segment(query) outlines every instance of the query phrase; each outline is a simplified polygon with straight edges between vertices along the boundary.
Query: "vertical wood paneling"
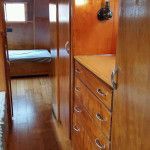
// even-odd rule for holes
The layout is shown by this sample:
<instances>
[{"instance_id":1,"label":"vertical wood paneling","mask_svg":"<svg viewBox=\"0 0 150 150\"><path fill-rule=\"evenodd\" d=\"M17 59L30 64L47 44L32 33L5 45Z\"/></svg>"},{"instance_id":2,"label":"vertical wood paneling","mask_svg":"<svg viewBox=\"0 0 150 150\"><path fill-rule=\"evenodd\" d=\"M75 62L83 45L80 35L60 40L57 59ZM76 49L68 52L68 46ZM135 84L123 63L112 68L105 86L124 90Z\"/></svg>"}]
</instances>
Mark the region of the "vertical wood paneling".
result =
<instances>
[{"instance_id":1,"label":"vertical wood paneling","mask_svg":"<svg viewBox=\"0 0 150 150\"><path fill-rule=\"evenodd\" d=\"M59 58L58 45L58 1L51 1L50 4L54 6L55 4L56 8L55 12L53 12L56 16L56 21L52 20L50 20L50 44L51 46L50 51L51 49L52 62L51 64L53 72L52 75L51 79L52 83L52 105L55 116L58 121L60 119L60 115L59 111L60 113L59 104L59 66L58 62L59 64L59 60L58 56ZM50 16L54 15L50 13Z\"/></svg>"},{"instance_id":2,"label":"vertical wood paneling","mask_svg":"<svg viewBox=\"0 0 150 150\"><path fill-rule=\"evenodd\" d=\"M8 33L8 48L11 49L35 49L33 48L40 49L50 49L50 40L49 21L49 0L24 0L26 1L20 0L22 1L14 0L5 0L8 2L27 2L27 22L25 23L8 23L7 26L8 27L13 29L13 32Z\"/></svg>"},{"instance_id":3,"label":"vertical wood paneling","mask_svg":"<svg viewBox=\"0 0 150 150\"><path fill-rule=\"evenodd\" d=\"M70 5L70 0L58 0L58 21L59 25L58 29L59 33L59 85L60 103L60 120L62 124L64 129L69 137L70 135L70 64L71 64L70 60L71 56L70 43Z\"/></svg>"},{"instance_id":4,"label":"vertical wood paneling","mask_svg":"<svg viewBox=\"0 0 150 150\"><path fill-rule=\"evenodd\" d=\"M118 0L112 0L111 3L111 9L113 13L113 18L107 21L102 21L100 22L97 18L97 13L100 8L103 1L101 0L94 1L92 0L86 0L82 2L85 2L81 5L77 5L78 0L73 0L72 5L72 49L74 53L74 55L89 54L115 53L116 49L117 30L118 26Z\"/></svg>"},{"instance_id":5,"label":"vertical wood paneling","mask_svg":"<svg viewBox=\"0 0 150 150\"><path fill-rule=\"evenodd\" d=\"M49 20L49 0L35 0L35 19L34 17L35 25L35 48L38 49L42 48L46 49L50 49L50 37Z\"/></svg>"},{"instance_id":6,"label":"vertical wood paneling","mask_svg":"<svg viewBox=\"0 0 150 150\"><path fill-rule=\"evenodd\" d=\"M117 51L117 65L119 69L118 78L118 88L115 92L114 99L114 105L112 125L112 150L150 150L150 141L149 143L150 135L150 98L149 94L150 88L150 27L149 29L150 23L150 12L149 14L150 0L142 0L138 1L130 0L120 0L120 12L119 19L120 17L119 30L119 35L118 39L119 39Z\"/></svg>"}]
</instances>

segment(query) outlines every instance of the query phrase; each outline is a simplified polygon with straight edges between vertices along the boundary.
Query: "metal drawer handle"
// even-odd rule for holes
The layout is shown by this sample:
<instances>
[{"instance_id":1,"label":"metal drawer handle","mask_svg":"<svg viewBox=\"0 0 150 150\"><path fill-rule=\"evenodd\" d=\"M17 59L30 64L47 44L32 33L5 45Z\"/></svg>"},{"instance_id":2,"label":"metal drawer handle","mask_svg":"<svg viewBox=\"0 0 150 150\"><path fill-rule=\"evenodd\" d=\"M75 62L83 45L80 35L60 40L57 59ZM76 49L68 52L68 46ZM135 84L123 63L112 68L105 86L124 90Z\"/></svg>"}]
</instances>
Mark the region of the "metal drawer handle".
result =
<instances>
[{"instance_id":1,"label":"metal drawer handle","mask_svg":"<svg viewBox=\"0 0 150 150\"><path fill-rule=\"evenodd\" d=\"M78 69L75 69L76 74L77 73L81 73L82 72Z\"/></svg>"},{"instance_id":2,"label":"metal drawer handle","mask_svg":"<svg viewBox=\"0 0 150 150\"><path fill-rule=\"evenodd\" d=\"M79 92L80 90L80 88L79 87L75 87L75 91Z\"/></svg>"},{"instance_id":3,"label":"metal drawer handle","mask_svg":"<svg viewBox=\"0 0 150 150\"><path fill-rule=\"evenodd\" d=\"M98 114L97 112L96 117L98 120L103 122L107 120L99 113Z\"/></svg>"},{"instance_id":4,"label":"metal drawer handle","mask_svg":"<svg viewBox=\"0 0 150 150\"><path fill-rule=\"evenodd\" d=\"M105 150L105 145L101 144L98 138L96 140L95 138L95 143L98 148L102 150Z\"/></svg>"},{"instance_id":5,"label":"metal drawer handle","mask_svg":"<svg viewBox=\"0 0 150 150\"><path fill-rule=\"evenodd\" d=\"M80 108L76 106L74 107L74 111L78 112L76 113L81 113L82 112Z\"/></svg>"},{"instance_id":6,"label":"metal drawer handle","mask_svg":"<svg viewBox=\"0 0 150 150\"><path fill-rule=\"evenodd\" d=\"M72 128L77 132L80 132L80 128L77 128L76 125Z\"/></svg>"},{"instance_id":7,"label":"metal drawer handle","mask_svg":"<svg viewBox=\"0 0 150 150\"><path fill-rule=\"evenodd\" d=\"M101 89L97 89L97 93L103 97L107 96L105 95L107 94L103 93Z\"/></svg>"}]
</instances>

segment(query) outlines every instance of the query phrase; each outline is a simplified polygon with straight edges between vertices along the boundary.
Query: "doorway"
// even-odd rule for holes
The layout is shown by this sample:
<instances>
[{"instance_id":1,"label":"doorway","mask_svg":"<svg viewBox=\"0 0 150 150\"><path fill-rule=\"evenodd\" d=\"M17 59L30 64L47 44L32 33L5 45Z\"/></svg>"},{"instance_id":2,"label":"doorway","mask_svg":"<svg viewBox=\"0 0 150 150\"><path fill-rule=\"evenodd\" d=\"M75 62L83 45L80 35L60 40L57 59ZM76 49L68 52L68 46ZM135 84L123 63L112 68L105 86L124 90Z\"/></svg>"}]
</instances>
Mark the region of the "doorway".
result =
<instances>
[{"instance_id":1,"label":"doorway","mask_svg":"<svg viewBox=\"0 0 150 150\"><path fill-rule=\"evenodd\" d=\"M57 123L52 114L51 95L52 95L51 74L47 72L48 67L50 70L50 62L48 57L41 57L49 61L44 63L40 58L40 64L35 61L36 58L31 58L35 60L30 62L28 58L20 61L20 57L14 57L14 56L27 55L29 56L29 51L32 50L40 52L40 50L45 50L50 51L49 42L49 37L47 33L49 34L49 16L44 14L43 15L43 10L46 10L47 13L49 8L45 9L44 3L41 7L39 0L36 4L37 8L34 7L33 13L31 7L36 3L34 1L29 1L29 2L20 4L23 8L22 10L25 14L22 20L9 20L9 18L6 19L6 15L5 15L7 32L7 47L10 73L9 76L11 79L11 84L13 103L13 112L12 129L10 133L9 144L9 149L17 150L23 149L27 150L34 149L71 149L70 144L70 140L66 137L62 130L61 125ZM11 5L15 5L16 2L11 3L7 2ZM42 13L40 13L39 9L41 9ZM32 5L28 3L32 2ZM7 7L5 6L5 12ZM9 14L8 12L4 14ZM12 57L10 57L12 53Z\"/></svg>"}]
</instances>

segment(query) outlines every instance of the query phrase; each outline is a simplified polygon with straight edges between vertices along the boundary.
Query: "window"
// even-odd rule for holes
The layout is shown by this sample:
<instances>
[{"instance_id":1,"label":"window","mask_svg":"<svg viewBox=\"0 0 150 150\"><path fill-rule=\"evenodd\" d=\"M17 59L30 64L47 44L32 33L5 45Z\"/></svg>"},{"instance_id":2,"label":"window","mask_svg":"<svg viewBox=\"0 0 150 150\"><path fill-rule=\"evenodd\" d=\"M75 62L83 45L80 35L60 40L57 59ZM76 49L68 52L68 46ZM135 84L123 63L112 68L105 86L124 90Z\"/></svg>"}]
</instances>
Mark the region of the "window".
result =
<instances>
[{"instance_id":1,"label":"window","mask_svg":"<svg viewBox=\"0 0 150 150\"><path fill-rule=\"evenodd\" d=\"M7 22L25 22L26 20L26 3L5 3L5 18Z\"/></svg>"},{"instance_id":2,"label":"window","mask_svg":"<svg viewBox=\"0 0 150 150\"><path fill-rule=\"evenodd\" d=\"M50 22L56 22L56 4L49 4L49 18Z\"/></svg>"}]
</instances>

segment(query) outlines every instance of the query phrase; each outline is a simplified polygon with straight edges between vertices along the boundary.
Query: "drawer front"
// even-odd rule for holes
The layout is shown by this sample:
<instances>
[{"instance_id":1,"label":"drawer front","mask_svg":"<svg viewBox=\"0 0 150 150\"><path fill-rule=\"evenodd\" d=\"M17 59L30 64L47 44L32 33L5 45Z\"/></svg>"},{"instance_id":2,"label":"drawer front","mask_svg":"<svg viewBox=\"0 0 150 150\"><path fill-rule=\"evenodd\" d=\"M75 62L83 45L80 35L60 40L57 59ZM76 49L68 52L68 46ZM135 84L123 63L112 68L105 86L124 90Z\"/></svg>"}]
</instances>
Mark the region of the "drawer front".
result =
<instances>
[{"instance_id":1,"label":"drawer front","mask_svg":"<svg viewBox=\"0 0 150 150\"><path fill-rule=\"evenodd\" d=\"M87 110L83 110L82 114L83 116L84 129L85 129L89 137L92 144L91 144L94 150L95 149L109 150L110 146L110 142L97 127L94 122L92 117L88 114L89 113L85 111Z\"/></svg>"},{"instance_id":2,"label":"drawer front","mask_svg":"<svg viewBox=\"0 0 150 150\"><path fill-rule=\"evenodd\" d=\"M81 112L83 108L82 109L82 104L83 106L87 111L93 117L94 121L99 129L103 132L108 139L110 139L110 132L111 118L111 114L110 112L98 99L81 81L77 78L75 80L75 87L80 87L80 93L79 91L75 91L76 94L74 94L79 96L75 96L74 105L74 110ZM79 100L78 97L82 99L83 100Z\"/></svg>"},{"instance_id":3,"label":"drawer front","mask_svg":"<svg viewBox=\"0 0 150 150\"><path fill-rule=\"evenodd\" d=\"M77 62L75 64L75 73L76 77L77 77L82 80L87 87L97 96L100 100L101 101L105 104L108 109L111 110L112 108L112 89L108 86L105 84L92 73L89 71L84 67Z\"/></svg>"}]
</instances>

